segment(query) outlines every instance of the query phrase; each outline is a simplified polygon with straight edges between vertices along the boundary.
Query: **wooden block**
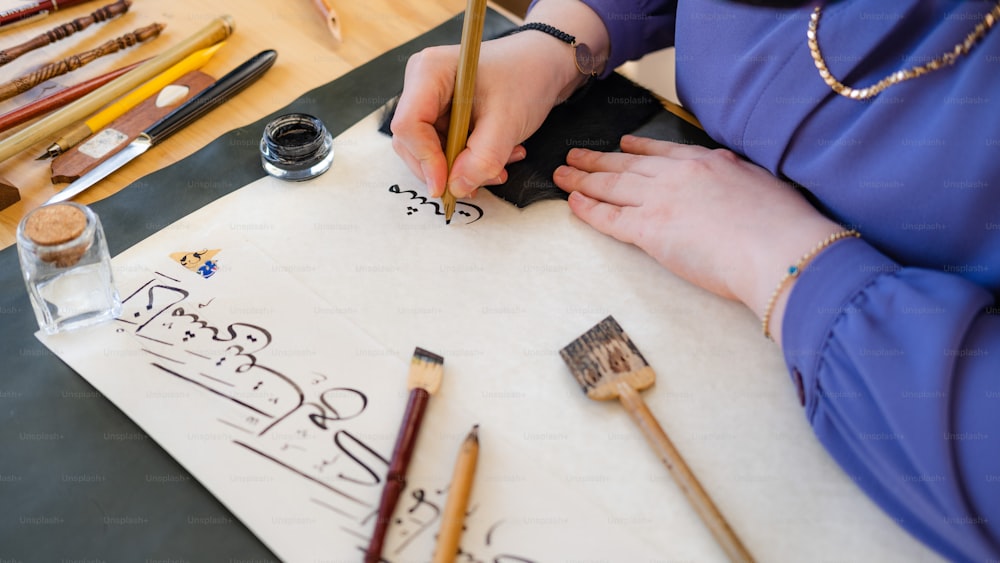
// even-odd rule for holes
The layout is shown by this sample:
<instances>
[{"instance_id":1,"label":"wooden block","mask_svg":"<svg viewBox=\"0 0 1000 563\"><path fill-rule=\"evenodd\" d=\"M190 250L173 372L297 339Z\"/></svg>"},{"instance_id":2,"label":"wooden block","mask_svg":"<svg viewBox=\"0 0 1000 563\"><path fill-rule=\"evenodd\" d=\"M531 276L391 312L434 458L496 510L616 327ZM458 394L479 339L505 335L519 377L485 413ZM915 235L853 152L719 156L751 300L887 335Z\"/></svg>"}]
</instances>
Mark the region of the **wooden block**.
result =
<instances>
[{"instance_id":1,"label":"wooden block","mask_svg":"<svg viewBox=\"0 0 1000 563\"><path fill-rule=\"evenodd\" d=\"M199 71L192 71L164 88L156 95L145 100L81 143L55 158L51 164L53 184L72 182L105 160L137 137L140 133L173 110L182 103L214 82L214 78Z\"/></svg>"},{"instance_id":2,"label":"wooden block","mask_svg":"<svg viewBox=\"0 0 1000 563\"><path fill-rule=\"evenodd\" d=\"M3 210L21 200L18 189L4 179L0 177L0 210Z\"/></svg>"}]
</instances>

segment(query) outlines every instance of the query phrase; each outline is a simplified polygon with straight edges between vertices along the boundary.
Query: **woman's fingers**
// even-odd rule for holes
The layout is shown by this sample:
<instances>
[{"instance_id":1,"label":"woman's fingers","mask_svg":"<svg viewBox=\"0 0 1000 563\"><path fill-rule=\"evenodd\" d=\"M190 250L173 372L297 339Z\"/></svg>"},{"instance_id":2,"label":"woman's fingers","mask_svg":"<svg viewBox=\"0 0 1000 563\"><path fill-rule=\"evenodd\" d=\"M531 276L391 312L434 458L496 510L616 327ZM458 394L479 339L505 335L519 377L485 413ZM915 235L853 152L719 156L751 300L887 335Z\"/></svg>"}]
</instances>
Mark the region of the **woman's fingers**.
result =
<instances>
[{"instance_id":1,"label":"woman's fingers","mask_svg":"<svg viewBox=\"0 0 1000 563\"><path fill-rule=\"evenodd\" d=\"M650 160L646 157L659 157L677 160L687 160L701 158L710 154L712 150L699 146L682 144L626 135L621 142L622 152L605 152L573 147L567 154L567 163L583 170L592 171L622 172L626 171L651 176L659 173L660 164Z\"/></svg>"},{"instance_id":2,"label":"woman's fingers","mask_svg":"<svg viewBox=\"0 0 1000 563\"><path fill-rule=\"evenodd\" d=\"M505 174L504 168L513 156L520 142L518 128L514 127L510 118L499 112L484 111L482 115L477 116L473 123L473 128L468 138L466 148L458 154L448 177L448 187L457 198L467 197L478 187L495 183L496 179Z\"/></svg>"},{"instance_id":3,"label":"woman's fingers","mask_svg":"<svg viewBox=\"0 0 1000 563\"><path fill-rule=\"evenodd\" d=\"M447 174L447 166L437 126L446 114L454 86L453 81L457 47L451 46L426 49L411 57L407 64L404 81L406 85L397 105L390 127L393 134L393 147L415 174L426 182L431 195L437 197L443 193Z\"/></svg>"},{"instance_id":4,"label":"woman's fingers","mask_svg":"<svg viewBox=\"0 0 1000 563\"><path fill-rule=\"evenodd\" d=\"M662 173L664 167L672 164L677 161L702 158L711 152L701 147L628 136L623 139L622 146L623 152L605 152L579 148L571 149L567 154L566 160L569 165L588 172L628 172L649 177L653 177Z\"/></svg>"},{"instance_id":5,"label":"woman's fingers","mask_svg":"<svg viewBox=\"0 0 1000 563\"><path fill-rule=\"evenodd\" d=\"M628 244L635 244L637 240L637 221L631 220L630 215L635 208L624 207L598 200L578 191L570 192L568 202L573 213L596 230Z\"/></svg>"},{"instance_id":6,"label":"woman's fingers","mask_svg":"<svg viewBox=\"0 0 1000 563\"><path fill-rule=\"evenodd\" d=\"M526 150L523 145L517 145L513 149L509 158L508 159L507 164L512 164L521 161L525 159L527 155Z\"/></svg>"},{"instance_id":7,"label":"woman's fingers","mask_svg":"<svg viewBox=\"0 0 1000 563\"><path fill-rule=\"evenodd\" d=\"M632 135L624 135L619 142L623 152L635 155L658 156L676 159L689 159L700 158L712 151L699 145L691 145L659 140Z\"/></svg>"},{"instance_id":8,"label":"woman's fingers","mask_svg":"<svg viewBox=\"0 0 1000 563\"><path fill-rule=\"evenodd\" d=\"M567 152L566 163L575 168L588 172L612 172L619 173L623 172L644 173L640 170L648 167L643 166L642 161L645 157L621 152L604 152L578 148L574 148Z\"/></svg>"},{"instance_id":9,"label":"woman's fingers","mask_svg":"<svg viewBox=\"0 0 1000 563\"><path fill-rule=\"evenodd\" d=\"M618 206L635 206L641 204L645 196L645 184L638 175L627 172L622 173L614 172L589 172L578 169L572 166L560 166L554 173L553 178L555 185L567 192L579 192L589 197Z\"/></svg>"}]
</instances>

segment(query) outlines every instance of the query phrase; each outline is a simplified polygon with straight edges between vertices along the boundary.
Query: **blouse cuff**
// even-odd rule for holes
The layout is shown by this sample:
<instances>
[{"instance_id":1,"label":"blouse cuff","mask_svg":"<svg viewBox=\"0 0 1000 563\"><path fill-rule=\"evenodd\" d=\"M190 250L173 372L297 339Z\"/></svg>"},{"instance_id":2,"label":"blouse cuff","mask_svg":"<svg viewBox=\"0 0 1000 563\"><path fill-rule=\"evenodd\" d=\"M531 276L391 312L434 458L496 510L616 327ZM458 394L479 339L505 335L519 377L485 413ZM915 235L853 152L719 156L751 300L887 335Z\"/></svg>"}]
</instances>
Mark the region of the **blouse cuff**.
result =
<instances>
[{"instance_id":1,"label":"blouse cuff","mask_svg":"<svg viewBox=\"0 0 1000 563\"><path fill-rule=\"evenodd\" d=\"M817 404L817 373L835 322L853 309L854 298L879 276L897 272L902 268L861 239L849 238L836 243L815 257L799 276L790 293L784 316L782 330L783 352L790 376L797 389L800 401L805 408L807 418L811 420Z\"/></svg>"}]
</instances>

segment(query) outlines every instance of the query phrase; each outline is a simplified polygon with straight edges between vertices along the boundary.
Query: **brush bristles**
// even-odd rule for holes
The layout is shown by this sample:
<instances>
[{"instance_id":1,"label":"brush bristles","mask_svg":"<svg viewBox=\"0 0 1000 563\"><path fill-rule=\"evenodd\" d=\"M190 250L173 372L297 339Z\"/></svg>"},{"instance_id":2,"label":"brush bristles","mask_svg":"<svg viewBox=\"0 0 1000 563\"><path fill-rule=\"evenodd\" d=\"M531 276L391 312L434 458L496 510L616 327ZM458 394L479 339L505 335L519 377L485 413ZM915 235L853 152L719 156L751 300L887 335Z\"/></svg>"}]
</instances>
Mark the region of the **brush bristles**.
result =
<instances>
[{"instance_id":1,"label":"brush bristles","mask_svg":"<svg viewBox=\"0 0 1000 563\"><path fill-rule=\"evenodd\" d=\"M440 386L443 374L443 357L418 347L416 347L411 362L407 385L409 389L421 388L432 394L435 393Z\"/></svg>"},{"instance_id":2,"label":"brush bristles","mask_svg":"<svg viewBox=\"0 0 1000 563\"><path fill-rule=\"evenodd\" d=\"M565 347L559 353L586 394L592 399L604 400L619 396L614 387L622 381L638 391L652 385L655 380L655 374L637 348L612 316L609 316Z\"/></svg>"}]
</instances>

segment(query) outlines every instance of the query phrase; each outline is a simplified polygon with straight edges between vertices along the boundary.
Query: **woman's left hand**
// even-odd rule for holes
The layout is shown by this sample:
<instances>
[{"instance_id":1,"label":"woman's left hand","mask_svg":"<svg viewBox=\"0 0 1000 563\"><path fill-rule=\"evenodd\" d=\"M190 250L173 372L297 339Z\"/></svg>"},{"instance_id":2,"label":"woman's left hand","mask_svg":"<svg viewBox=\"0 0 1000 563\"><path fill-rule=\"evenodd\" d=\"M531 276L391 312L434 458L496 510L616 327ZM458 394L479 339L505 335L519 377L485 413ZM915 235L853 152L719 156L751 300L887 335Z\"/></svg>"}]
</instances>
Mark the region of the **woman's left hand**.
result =
<instances>
[{"instance_id":1,"label":"woman's left hand","mask_svg":"<svg viewBox=\"0 0 1000 563\"><path fill-rule=\"evenodd\" d=\"M559 167L554 174L555 183L570 194L569 206L576 215L599 231L627 243L636 245L678 276L724 297L741 300L760 316L783 272L819 241L842 228L819 213L794 188L765 170L728 151L625 135L621 141L622 153L608 153L579 149L569 151L567 165Z\"/></svg>"}]
</instances>

